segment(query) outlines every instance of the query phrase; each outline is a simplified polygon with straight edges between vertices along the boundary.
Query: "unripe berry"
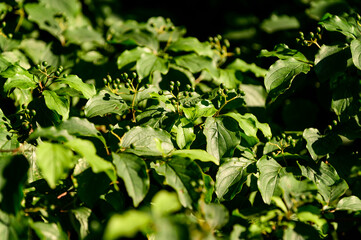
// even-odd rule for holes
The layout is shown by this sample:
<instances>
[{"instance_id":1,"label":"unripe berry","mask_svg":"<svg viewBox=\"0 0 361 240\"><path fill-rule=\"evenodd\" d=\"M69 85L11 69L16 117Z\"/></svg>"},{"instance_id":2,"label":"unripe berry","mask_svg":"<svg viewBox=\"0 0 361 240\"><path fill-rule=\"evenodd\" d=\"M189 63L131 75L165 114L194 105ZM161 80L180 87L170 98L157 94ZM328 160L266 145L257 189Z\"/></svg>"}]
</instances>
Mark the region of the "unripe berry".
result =
<instances>
[{"instance_id":1,"label":"unripe berry","mask_svg":"<svg viewBox=\"0 0 361 240\"><path fill-rule=\"evenodd\" d=\"M180 87L181 84L180 81L177 81L176 84L177 87Z\"/></svg>"},{"instance_id":2,"label":"unripe berry","mask_svg":"<svg viewBox=\"0 0 361 240\"><path fill-rule=\"evenodd\" d=\"M42 64L42 66L46 67L48 64L46 61L43 61Z\"/></svg>"}]
</instances>

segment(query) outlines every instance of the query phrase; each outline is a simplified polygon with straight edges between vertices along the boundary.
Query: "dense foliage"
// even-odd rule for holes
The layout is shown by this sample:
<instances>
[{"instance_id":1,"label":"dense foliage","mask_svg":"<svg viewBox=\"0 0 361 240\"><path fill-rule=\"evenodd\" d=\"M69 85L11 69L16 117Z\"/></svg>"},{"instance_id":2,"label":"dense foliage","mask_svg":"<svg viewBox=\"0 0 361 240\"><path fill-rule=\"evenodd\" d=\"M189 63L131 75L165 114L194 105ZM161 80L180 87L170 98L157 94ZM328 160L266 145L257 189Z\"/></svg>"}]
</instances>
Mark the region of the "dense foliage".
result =
<instances>
[{"instance_id":1,"label":"dense foliage","mask_svg":"<svg viewBox=\"0 0 361 240\"><path fill-rule=\"evenodd\" d=\"M175 26L169 18L151 17L146 22L120 18L108 5L99 6L91 1L65 0L41 0L37 1L8 1L0 3L0 141L0 236L4 239L230 239L344 239L361 235L361 157L360 153L361 123L361 16L343 1L300 1L307 9L304 14L313 25L312 31L303 33L296 16L273 15L261 22L260 29L268 34L289 31L291 37L271 49L257 51L236 45L220 35L211 37L206 41L187 35L186 28ZM248 58L253 52L269 66L264 67L242 59L244 49ZM335 14L334 9L345 11Z\"/></svg>"}]
</instances>

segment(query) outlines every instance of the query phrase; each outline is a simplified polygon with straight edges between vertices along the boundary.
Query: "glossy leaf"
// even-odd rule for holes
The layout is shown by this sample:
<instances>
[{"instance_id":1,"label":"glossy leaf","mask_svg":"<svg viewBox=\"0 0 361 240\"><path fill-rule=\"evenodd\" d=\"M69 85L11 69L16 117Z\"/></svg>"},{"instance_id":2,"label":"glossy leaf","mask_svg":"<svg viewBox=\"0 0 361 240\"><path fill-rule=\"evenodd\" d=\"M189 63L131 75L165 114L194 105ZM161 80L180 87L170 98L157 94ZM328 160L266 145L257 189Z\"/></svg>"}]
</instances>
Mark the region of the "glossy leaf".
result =
<instances>
[{"instance_id":1,"label":"glossy leaf","mask_svg":"<svg viewBox=\"0 0 361 240\"><path fill-rule=\"evenodd\" d=\"M330 46L326 45L322 45L319 51L315 56L315 66L314 68L317 75L321 81L325 81L329 79L335 75L335 74L344 72L347 66L347 61L350 57L350 48L346 45L334 45Z\"/></svg>"},{"instance_id":2,"label":"glossy leaf","mask_svg":"<svg viewBox=\"0 0 361 240\"><path fill-rule=\"evenodd\" d=\"M258 139L257 135L258 129L262 132L265 137L272 137L271 129L267 123L260 123L257 118L253 114L249 113L247 113L243 115L239 113L230 112L223 115L231 117L238 122L239 126L244 132L246 135Z\"/></svg>"},{"instance_id":3,"label":"glossy leaf","mask_svg":"<svg viewBox=\"0 0 361 240\"><path fill-rule=\"evenodd\" d=\"M189 120L185 118L181 118L179 122L177 123L175 127L176 129L176 140L177 144L180 149L185 149L183 148L189 149L191 144L195 140L196 136L194 133L194 130L193 125Z\"/></svg>"},{"instance_id":4,"label":"glossy leaf","mask_svg":"<svg viewBox=\"0 0 361 240\"><path fill-rule=\"evenodd\" d=\"M126 50L118 57L117 62L118 68L121 69L128 65L133 64L135 64L141 57L143 53L150 53L150 50L146 48L138 47L130 50Z\"/></svg>"},{"instance_id":5,"label":"glossy leaf","mask_svg":"<svg viewBox=\"0 0 361 240\"><path fill-rule=\"evenodd\" d=\"M203 206L203 210L205 215L205 219L207 223L210 227L212 229L219 229L225 225L226 225L229 219L229 213L226 207L222 204L210 203L211 204L206 204Z\"/></svg>"},{"instance_id":6,"label":"glossy leaf","mask_svg":"<svg viewBox=\"0 0 361 240\"><path fill-rule=\"evenodd\" d=\"M129 238L133 237L140 231L145 230L151 222L151 218L147 213L135 210L130 210L122 214L116 214L112 216L106 226L104 234L103 239L108 240L113 240L118 239L121 237L125 237Z\"/></svg>"},{"instance_id":7,"label":"glossy leaf","mask_svg":"<svg viewBox=\"0 0 361 240\"><path fill-rule=\"evenodd\" d=\"M138 127L133 128L125 134L121 141L121 145L123 148L127 148L127 151L132 152L138 155L143 156L160 156L164 154L168 154L174 147L172 142L169 133L163 130L159 129L154 129L150 127ZM160 144L160 149L157 147L158 141Z\"/></svg>"},{"instance_id":8,"label":"glossy leaf","mask_svg":"<svg viewBox=\"0 0 361 240\"><path fill-rule=\"evenodd\" d=\"M335 152L337 148L342 142L339 136L334 134L322 135L321 135L317 129L311 128L309 128L304 130L303 134L303 138L305 139L307 143L306 147L308 150L311 156L314 160L317 160L326 154Z\"/></svg>"},{"instance_id":9,"label":"glossy leaf","mask_svg":"<svg viewBox=\"0 0 361 240\"><path fill-rule=\"evenodd\" d=\"M4 85L4 92L8 93L11 89L15 88L26 89L35 89L37 86L37 78L21 67L16 65L13 65L8 68L0 74L0 76L7 79Z\"/></svg>"},{"instance_id":10,"label":"glossy leaf","mask_svg":"<svg viewBox=\"0 0 361 240\"><path fill-rule=\"evenodd\" d=\"M138 61L137 62L136 66L137 72L139 75L140 79L147 77L152 74L156 71L158 71L163 74L166 74L168 71L168 64L166 60L153 54L148 53L144 53L143 55L142 53L140 60Z\"/></svg>"},{"instance_id":11,"label":"glossy leaf","mask_svg":"<svg viewBox=\"0 0 361 240\"><path fill-rule=\"evenodd\" d=\"M216 68L213 63L211 59L203 56L200 56L196 54L186 54L188 55L184 55L177 57L174 58L175 62L177 65L187 69L191 72L193 73L197 73L203 70L206 70L210 72L213 76L217 76L218 74Z\"/></svg>"},{"instance_id":12,"label":"glossy leaf","mask_svg":"<svg viewBox=\"0 0 361 240\"><path fill-rule=\"evenodd\" d=\"M169 161L150 165L156 170L159 175L165 176L165 184L170 186L175 189L178 195L179 200L183 207L192 209L194 203L196 203L200 196L196 189L199 184L199 181L202 180L202 173L198 165L193 161L187 158L174 157Z\"/></svg>"},{"instance_id":13,"label":"glossy leaf","mask_svg":"<svg viewBox=\"0 0 361 240\"><path fill-rule=\"evenodd\" d=\"M343 198L337 203L336 210L344 210L357 211L361 211L361 200L356 196L348 196L350 197L345 197Z\"/></svg>"},{"instance_id":14,"label":"glossy leaf","mask_svg":"<svg viewBox=\"0 0 361 240\"><path fill-rule=\"evenodd\" d=\"M242 187L246 180L248 174L247 171L247 167L254 162L250 160L243 158L233 158L224 163L220 166L216 175L215 189L218 199L223 199L227 193L229 199L232 199L235 195L241 191Z\"/></svg>"},{"instance_id":15,"label":"glossy leaf","mask_svg":"<svg viewBox=\"0 0 361 240\"><path fill-rule=\"evenodd\" d=\"M231 156L234 149L240 142L239 130L237 126L234 124L234 120L226 117L225 118L221 117L213 118L215 117L208 117L205 122L205 124L203 132L206 137L207 147L207 152L213 155L217 160L221 159L224 155Z\"/></svg>"},{"instance_id":16,"label":"glossy leaf","mask_svg":"<svg viewBox=\"0 0 361 240\"><path fill-rule=\"evenodd\" d=\"M278 181L280 177L280 173L283 167L272 158L263 157L257 162L257 166L258 168L260 173L258 181L258 187L261 194L263 200L266 204L270 204L271 203L271 199L273 195Z\"/></svg>"},{"instance_id":17,"label":"glossy leaf","mask_svg":"<svg viewBox=\"0 0 361 240\"><path fill-rule=\"evenodd\" d=\"M361 70L361 39L360 38L352 40L350 46L352 57L353 62L356 67Z\"/></svg>"},{"instance_id":18,"label":"glossy leaf","mask_svg":"<svg viewBox=\"0 0 361 240\"><path fill-rule=\"evenodd\" d=\"M45 103L49 109L56 111L57 113L63 117L63 121L64 120L68 119L69 115L70 108L68 99L64 97L58 96L55 92L48 90L43 91L43 93L45 101Z\"/></svg>"},{"instance_id":19,"label":"glossy leaf","mask_svg":"<svg viewBox=\"0 0 361 240\"><path fill-rule=\"evenodd\" d=\"M96 149L94 146L91 141L80 139L73 139L65 143L65 145L76 152L81 156L85 158L85 159L89 164L95 174L96 173L105 172L111 180L115 182L116 180L115 170L113 165L109 162L100 157L96 154Z\"/></svg>"},{"instance_id":20,"label":"glossy leaf","mask_svg":"<svg viewBox=\"0 0 361 240\"><path fill-rule=\"evenodd\" d=\"M128 110L129 108L125 101L119 96L105 90L102 90L96 95L89 99L85 107L84 111L86 116L90 118L93 117L98 116L102 116L108 114L113 113L121 115L125 114Z\"/></svg>"},{"instance_id":21,"label":"glossy leaf","mask_svg":"<svg viewBox=\"0 0 361 240\"><path fill-rule=\"evenodd\" d=\"M69 171L75 164L75 160L72 151L64 146L60 144L44 142L38 146L36 151L37 159L37 164L41 171L41 173L48 183L51 188L55 188L58 183L60 179L65 178L69 172Z\"/></svg>"},{"instance_id":22,"label":"glossy leaf","mask_svg":"<svg viewBox=\"0 0 361 240\"><path fill-rule=\"evenodd\" d=\"M213 54L211 49L209 45L200 42L197 38L192 37L189 37L185 38L181 38L173 43L169 46L168 50L176 52L182 52L180 51L189 52L194 52L198 54L198 55L209 56L209 58Z\"/></svg>"},{"instance_id":23,"label":"glossy leaf","mask_svg":"<svg viewBox=\"0 0 361 240\"><path fill-rule=\"evenodd\" d=\"M142 200L143 200L147 193L149 189L150 182L149 177L147 173L147 168L145 163L142 159L135 155L131 154L124 153L118 154L113 153L112 155L114 164L116 168L117 176L121 178L124 182L127 191L129 195L133 200L133 204L136 208Z\"/></svg>"},{"instance_id":24,"label":"glossy leaf","mask_svg":"<svg viewBox=\"0 0 361 240\"><path fill-rule=\"evenodd\" d=\"M63 83L69 85L69 87L81 92L86 99L88 99L92 97L96 94L96 91L94 85L88 84L83 82L78 76L74 75L70 75L66 77L62 77L58 79L57 78L57 82Z\"/></svg>"},{"instance_id":25,"label":"glossy leaf","mask_svg":"<svg viewBox=\"0 0 361 240\"><path fill-rule=\"evenodd\" d=\"M307 73L310 69L310 65L306 63L298 61L294 58L290 58L286 60L279 60L274 63L269 69L266 75L264 82L266 89L268 93L271 98L275 98L279 95L286 91L291 86L292 82L296 76L302 73Z\"/></svg>"},{"instance_id":26,"label":"glossy leaf","mask_svg":"<svg viewBox=\"0 0 361 240\"><path fill-rule=\"evenodd\" d=\"M81 136L98 138L106 147L106 140L96 128L95 125L85 118L71 117L71 118L61 122L61 123L58 127L58 129L62 130L66 130L69 134L76 136Z\"/></svg>"},{"instance_id":27,"label":"glossy leaf","mask_svg":"<svg viewBox=\"0 0 361 240\"><path fill-rule=\"evenodd\" d=\"M343 34L347 37L352 38L356 38L361 35L360 34L356 26L352 24L346 19L344 17L333 15L328 13L322 18L320 23L329 31L337 31Z\"/></svg>"},{"instance_id":28,"label":"glossy leaf","mask_svg":"<svg viewBox=\"0 0 361 240\"><path fill-rule=\"evenodd\" d=\"M171 156L176 156L186 158L188 158L194 161L195 160L199 160L203 162L212 162L216 164L217 165L219 165L219 160L215 158L215 157L204 150L198 149L185 149L181 150L176 150L171 152Z\"/></svg>"},{"instance_id":29,"label":"glossy leaf","mask_svg":"<svg viewBox=\"0 0 361 240\"><path fill-rule=\"evenodd\" d=\"M182 206L179 201L178 198L177 194L173 192L169 192L165 190L160 190L152 199L151 203L151 207L152 213L153 213L158 216L164 216L169 215L180 210Z\"/></svg>"},{"instance_id":30,"label":"glossy leaf","mask_svg":"<svg viewBox=\"0 0 361 240\"><path fill-rule=\"evenodd\" d=\"M31 224L31 228L33 229L37 236L40 240L64 240L68 239L67 235L62 230L60 226L54 223L35 222Z\"/></svg>"}]
</instances>

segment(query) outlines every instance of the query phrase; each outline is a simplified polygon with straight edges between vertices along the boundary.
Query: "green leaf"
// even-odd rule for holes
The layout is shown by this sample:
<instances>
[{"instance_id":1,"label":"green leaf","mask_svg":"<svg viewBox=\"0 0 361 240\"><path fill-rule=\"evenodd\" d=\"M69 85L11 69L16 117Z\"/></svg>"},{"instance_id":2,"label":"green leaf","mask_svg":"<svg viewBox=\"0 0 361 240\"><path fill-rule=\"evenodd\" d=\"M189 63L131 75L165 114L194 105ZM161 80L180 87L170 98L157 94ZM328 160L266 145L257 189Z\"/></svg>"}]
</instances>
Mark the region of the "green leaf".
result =
<instances>
[{"instance_id":1,"label":"green leaf","mask_svg":"<svg viewBox=\"0 0 361 240\"><path fill-rule=\"evenodd\" d=\"M301 62L303 62L308 63L309 61L308 60L302 53L295 49L291 49L285 44L277 44L272 51L264 50L266 49L261 50L259 57L276 57L280 59L285 60L292 58L293 58Z\"/></svg>"},{"instance_id":2,"label":"green leaf","mask_svg":"<svg viewBox=\"0 0 361 240\"><path fill-rule=\"evenodd\" d=\"M321 217L321 212L319 208L315 206L311 205L304 205L299 208L297 214L296 214L299 221L307 223L311 222L315 224L316 229L320 231L321 233L325 235L327 233L328 229L328 225L327 220Z\"/></svg>"},{"instance_id":3,"label":"green leaf","mask_svg":"<svg viewBox=\"0 0 361 240\"><path fill-rule=\"evenodd\" d=\"M55 92L48 90L44 90L42 94L43 94L45 101L45 103L49 109L56 111L57 113L63 117L63 121L64 120L68 119L69 115L70 107L68 99L64 97L58 96Z\"/></svg>"},{"instance_id":4,"label":"green leaf","mask_svg":"<svg viewBox=\"0 0 361 240\"><path fill-rule=\"evenodd\" d=\"M319 192L327 204L328 205L330 205L341 197L349 188L348 184L347 183L344 179L338 179L333 185L329 186L328 186L324 184L319 184L317 185Z\"/></svg>"},{"instance_id":5,"label":"green leaf","mask_svg":"<svg viewBox=\"0 0 361 240\"><path fill-rule=\"evenodd\" d=\"M301 73L307 73L310 69L310 65L306 63L298 61L294 58L290 58L286 60L279 60L274 63L269 69L266 75L264 82L267 91L270 97L274 99L279 95L286 91L286 90L290 88L291 84L295 77Z\"/></svg>"},{"instance_id":6,"label":"green leaf","mask_svg":"<svg viewBox=\"0 0 361 240\"><path fill-rule=\"evenodd\" d=\"M94 42L99 44L104 44L104 40L102 34L96 31L88 25L89 26L73 27L72 27L64 31L64 35L67 40L67 43L72 43L80 45L85 43L86 42Z\"/></svg>"},{"instance_id":7,"label":"green leaf","mask_svg":"<svg viewBox=\"0 0 361 240\"><path fill-rule=\"evenodd\" d=\"M322 161L320 161L320 163L315 164L311 164L311 163L305 166L302 165L298 163L302 173L302 175L313 181L316 185L321 184L323 184L327 186L331 186L335 184L340 178L337 173L335 169L329 164L327 164Z\"/></svg>"},{"instance_id":8,"label":"green leaf","mask_svg":"<svg viewBox=\"0 0 361 240\"><path fill-rule=\"evenodd\" d=\"M214 76L218 76L218 73L216 67L210 58L202 56L200 56L194 53L183 55L174 58L175 63L179 66L187 69L191 72L193 73L197 73L203 70L206 70Z\"/></svg>"},{"instance_id":9,"label":"green leaf","mask_svg":"<svg viewBox=\"0 0 361 240\"><path fill-rule=\"evenodd\" d=\"M209 117L214 115L217 111L217 110L212 103L212 102L206 99L204 100L197 101L194 107L187 108L183 108L183 110L185 117L193 122L194 121L201 117Z\"/></svg>"},{"instance_id":10,"label":"green leaf","mask_svg":"<svg viewBox=\"0 0 361 240\"><path fill-rule=\"evenodd\" d=\"M173 192L169 192L165 190L160 190L152 199L151 203L151 207L152 213L153 213L158 216L164 216L169 215L180 210L182 206L179 201L178 198L177 194Z\"/></svg>"},{"instance_id":11,"label":"green leaf","mask_svg":"<svg viewBox=\"0 0 361 240\"><path fill-rule=\"evenodd\" d=\"M77 0L40 0L40 2L46 6L55 10L57 10L57 12L63 13L68 17L74 17L81 12L81 5L79 1Z\"/></svg>"},{"instance_id":12,"label":"green leaf","mask_svg":"<svg viewBox=\"0 0 361 240\"><path fill-rule=\"evenodd\" d=\"M0 166L0 210L15 215L19 213L20 209L22 208L21 203L23 200L24 190L24 186L27 180L27 173L29 168L29 164L27 159L22 155L17 155L13 156L1 157Z\"/></svg>"},{"instance_id":13,"label":"green leaf","mask_svg":"<svg viewBox=\"0 0 361 240\"><path fill-rule=\"evenodd\" d=\"M122 52L122 54L118 57L117 61L117 65L120 70L128 65L136 62L141 58L142 54L147 53L151 53L151 51L147 48L137 47L130 50L126 50Z\"/></svg>"},{"instance_id":14,"label":"green leaf","mask_svg":"<svg viewBox=\"0 0 361 240\"><path fill-rule=\"evenodd\" d=\"M136 68L138 74L141 80L142 79L152 74L156 71L158 71L163 74L167 73L169 69L168 66L168 62L164 59L153 54L149 53L146 53L142 54L140 59L141 60L137 61Z\"/></svg>"},{"instance_id":15,"label":"green leaf","mask_svg":"<svg viewBox=\"0 0 361 240\"><path fill-rule=\"evenodd\" d=\"M311 156L314 160L317 160L329 153L334 153L338 147L342 144L342 140L341 139L338 135L331 133L327 135L321 135L317 129L313 128L306 128L303 133L303 137L306 141L307 143L306 147L308 150Z\"/></svg>"},{"instance_id":16,"label":"green leaf","mask_svg":"<svg viewBox=\"0 0 361 240\"><path fill-rule=\"evenodd\" d=\"M46 139L55 141L62 142L68 141L74 138L72 135L70 135L68 131L63 129L59 130L53 126L51 127L45 128L39 127L35 129L33 133L29 136L28 140L34 140L40 137L43 139L45 138Z\"/></svg>"},{"instance_id":17,"label":"green leaf","mask_svg":"<svg viewBox=\"0 0 361 240\"><path fill-rule=\"evenodd\" d=\"M58 127L59 130L65 130L70 134L76 136L94 137L99 139L106 147L106 140L96 128L95 125L85 118L71 117L71 118L61 122L61 123Z\"/></svg>"},{"instance_id":18,"label":"green leaf","mask_svg":"<svg viewBox=\"0 0 361 240\"><path fill-rule=\"evenodd\" d=\"M353 24L351 24L349 20L343 17L334 15L328 13L321 19L320 23L323 27L329 31L336 31L341 33L345 35L346 37L354 39L360 36L360 34L358 28Z\"/></svg>"},{"instance_id":19,"label":"green leaf","mask_svg":"<svg viewBox=\"0 0 361 240\"><path fill-rule=\"evenodd\" d=\"M35 3L28 3L23 6L25 10L28 15L28 19L38 24L40 29L47 31L55 37L59 39L63 44L64 42L64 38L62 35L62 29L60 26L59 22L56 20L55 15L57 14L57 10L53 9L54 8L49 8L41 4Z\"/></svg>"},{"instance_id":20,"label":"green leaf","mask_svg":"<svg viewBox=\"0 0 361 240\"><path fill-rule=\"evenodd\" d=\"M44 142L38 146L36 150L37 164L39 167L43 176L48 183L51 188L55 188L60 179L65 178L69 172L70 169L75 166L75 159L71 150L60 144Z\"/></svg>"},{"instance_id":21,"label":"green leaf","mask_svg":"<svg viewBox=\"0 0 361 240\"><path fill-rule=\"evenodd\" d=\"M124 153L117 154L113 153L112 155L114 164L116 168L117 175L123 180L127 191L129 195L133 200L134 207L137 207L139 204L143 200L147 193L149 189L150 183L149 177L147 173L147 168L145 163L142 159L137 156L132 154Z\"/></svg>"},{"instance_id":22,"label":"green leaf","mask_svg":"<svg viewBox=\"0 0 361 240\"><path fill-rule=\"evenodd\" d=\"M52 42L48 43L45 42L40 40L33 39L29 38L31 39L26 39L22 40L20 46L19 46L22 51L26 53L27 56L31 59L34 64L39 64L43 61L47 61L49 65L54 66L58 66L60 63L60 57L52 52L52 46L53 46Z\"/></svg>"},{"instance_id":23,"label":"green leaf","mask_svg":"<svg viewBox=\"0 0 361 240\"><path fill-rule=\"evenodd\" d=\"M227 69L231 69L238 70L242 72L251 72L257 77L265 77L267 70L260 67L253 63L250 64L238 58L235 60L227 66Z\"/></svg>"},{"instance_id":24,"label":"green leaf","mask_svg":"<svg viewBox=\"0 0 361 240\"><path fill-rule=\"evenodd\" d=\"M160 156L168 154L174 149L173 143L172 143L170 134L162 129L154 129L150 127L142 127L138 126L133 128L125 134L120 144L124 148L128 148L127 151L131 152L137 155L144 156ZM158 149L157 145L158 141L160 144L162 149Z\"/></svg>"},{"instance_id":25,"label":"green leaf","mask_svg":"<svg viewBox=\"0 0 361 240\"><path fill-rule=\"evenodd\" d=\"M84 83L78 76L74 75L70 75L66 77L62 77L58 79L57 78L57 82L63 83L68 85L72 88L79 91L83 94L86 99L88 99L92 97L96 94L95 86L93 85Z\"/></svg>"},{"instance_id":26,"label":"green leaf","mask_svg":"<svg viewBox=\"0 0 361 240\"><path fill-rule=\"evenodd\" d=\"M81 156L85 158L85 159L89 164L95 174L96 173L105 172L112 181L115 182L116 180L115 168L114 167L111 163L98 156L96 153L96 149L93 144L93 143L87 140L79 139L73 139L65 143L66 146L70 148L76 152Z\"/></svg>"},{"instance_id":27,"label":"green leaf","mask_svg":"<svg viewBox=\"0 0 361 240\"><path fill-rule=\"evenodd\" d=\"M181 51L188 52L194 52L198 54L198 55L212 57L213 53L212 49L211 49L210 45L209 45L205 43L201 43L197 38L192 37L188 37L186 38L181 38L178 40L174 42L169 46L168 50L175 52L183 52Z\"/></svg>"},{"instance_id":28,"label":"green leaf","mask_svg":"<svg viewBox=\"0 0 361 240\"><path fill-rule=\"evenodd\" d=\"M88 208L84 207L78 207L80 208L72 209L71 211L77 221L78 221L79 225L79 230L77 231L81 239L83 239L88 235L90 231L89 226L89 217L91 216L92 210Z\"/></svg>"},{"instance_id":29,"label":"green leaf","mask_svg":"<svg viewBox=\"0 0 361 240\"><path fill-rule=\"evenodd\" d=\"M352 57L353 62L356 67L361 70L361 39L360 38L352 40L350 46Z\"/></svg>"},{"instance_id":30,"label":"green leaf","mask_svg":"<svg viewBox=\"0 0 361 240\"><path fill-rule=\"evenodd\" d=\"M176 156L184 158L188 158L193 161L195 160L199 160L203 162L212 162L216 164L217 165L219 165L219 160L215 158L215 157L204 150L198 149L188 149L184 150L176 150L171 153L171 156Z\"/></svg>"},{"instance_id":31,"label":"green leaf","mask_svg":"<svg viewBox=\"0 0 361 240\"><path fill-rule=\"evenodd\" d=\"M272 158L268 158L265 156L258 160L257 165L258 168L260 173L259 178L257 184L263 200L266 204L270 204L271 203L271 199L273 195L278 181L280 177L280 171L282 170L282 166L278 163Z\"/></svg>"},{"instance_id":32,"label":"green leaf","mask_svg":"<svg viewBox=\"0 0 361 240\"><path fill-rule=\"evenodd\" d=\"M342 210L357 211L361 211L361 200L356 196L348 196L350 197L345 197L343 198L337 203L336 210Z\"/></svg>"},{"instance_id":33,"label":"green leaf","mask_svg":"<svg viewBox=\"0 0 361 240\"><path fill-rule=\"evenodd\" d=\"M227 209L224 205L215 203L212 203L208 204L204 204L203 209L205 217L205 219L207 223L211 229L219 229L226 225L229 219L229 213Z\"/></svg>"},{"instance_id":34,"label":"green leaf","mask_svg":"<svg viewBox=\"0 0 361 240\"><path fill-rule=\"evenodd\" d=\"M259 129L262 132L265 137L272 137L271 129L267 123L260 123L257 118L253 114L249 113L247 113L243 115L239 113L231 112L222 115L230 117L232 118L238 122L239 126L244 132L247 136L256 138L258 141L257 133Z\"/></svg>"},{"instance_id":35,"label":"green leaf","mask_svg":"<svg viewBox=\"0 0 361 240\"><path fill-rule=\"evenodd\" d=\"M152 162L151 167L155 169L158 174L165 177L165 184L170 186L176 190L180 202L184 207L192 209L194 204L199 200L200 194L196 189L202 179L202 173L199 167L195 162L190 159L173 156L170 161L154 164Z\"/></svg>"},{"instance_id":36,"label":"green leaf","mask_svg":"<svg viewBox=\"0 0 361 240\"><path fill-rule=\"evenodd\" d=\"M11 89L15 88L26 89L35 89L37 86L37 78L28 72L28 71L21 67L17 65L12 65L0 74L0 76L7 79L3 87L4 88L4 92L8 93Z\"/></svg>"},{"instance_id":37,"label":"green leaf","mask_svg":"<svg viewBox=\"0 0 361 240\"><path fill-rule=\"evenodd\" d=\"M9 61L8 61L2 56L0 56L0 73L7 69L8 67L12 65Z\"/></svg>"},{"instance_id":38,"label":"green leaf","mask_svg":"<svg viewBox=\"0 0 361 240\"><path fill-rule=\"evenodd\" d=\"M315 56L315 60L314 62L315 66L314 69L318 77L322 81L326 81L338 73L344 73L347 66L347 62L350 57L350 48L346 45L331 45L333 46L322 45L319 51Z\"/></svg>"},{"instance_id":39,"label":"green leaf","mask_svg":"<svg viewBox=\"0 0 361 240\"><path fill-rule=\"evenodd\" d=\"M189 149L191 144L192 144L196 137L196 136L194 133L194 128L192 123L187 119L183 117L183 118L179 119L181 120L176 124L175 129L176 127L176 140L177 144L180 149L186 148Z\"/></svg>"},{"instance_id":40,"label":"green leaf","mask_svg":"<svg viewBox=\"0 0 361 240\"><path fill-rule=\"evenodd\" d=\"M207 117L205 123L203 132L206 137L207 148L206 148L208 153L212 154L216 159L220 160L224 156L232 156L235 147L239 144L241 140L239 134L239 128L235 123L233 119L225 117Z\"/></svg>"},{"instance_id":41,"label":"green leaf","mask_svg":"<svg viewBox=\"0 0 361 240\"><path fill-rule=\"evenodd\" d=\"M235 195L241 191L242 187L245 182L248 175L247 171L247 167L255 162L245 158L232 158L231 160L227 161L220 166L216 175L215 189L218 199L223 199L227 193L229 199L233 199Z\"/></svg>"},{"instance_id":42,"label":"green leaf","mask_svg":"<svg viewBox=\"0 0 361 240\"><path fill-rule=\"evenodd\" d=\"M34 222L35 223L31 223L31 227L34 231L39 239L42 240L67 240L68 238L65 232L63 232L60 226L54 223Z\"/></svg>"},{"instance_id":43,"label":"green leaf","mask_svg":"<svg viewBox=\"0 0 361 240\"><path fill-rule=\"evenodd\" d=\"M231 89L238 88L239 86L242 82L241 80L237 78L236 74L236 70L232 69L219 69L219 77L216 79L217 83L222 84L222 83L224 84L226 88Z\"/></svg>"},{"instance_id":44,"label":"green leaf","mask_svg":"<svg viewBox=\"0 0 361 240\"><path fill-rule=\"evenodd\" d=\"M263 21L261 25L261 28L268 33L273 33L273 32L286 30L293 29L298 29L300 26L300 24L296 17L284 15L278 15L272 14L270 18Z\"/></svg>"},{"instance_id":45,"label":"green leaf","mask_svg":"<svg viewBox=\"0 0 361 240\"><path fill-rule=\"evenodd\" d=\"M152 220L148 213L143 212L135 210L129 210L122 214L114 214L109 220L106 226L103 238L105 240L115 240L124 237L130 238L134 237L140 231L146 230L150 224L151 224Z\"/></svg>"},{"instance_id":46,"label":"green leaf","mask_svg":"<svg viewBox=\"0 0 361 240\"><path fill-rule=\"evenodd\" d=\"M90 118L93 117L97 116L101 116L112 113L122 115L126 113L129 109L129 108L125 101L119 96L113 93L109 92L105 90L101 90L98 94L89 99L85 106L85 115Z\"/></svg>"}]
</instances>

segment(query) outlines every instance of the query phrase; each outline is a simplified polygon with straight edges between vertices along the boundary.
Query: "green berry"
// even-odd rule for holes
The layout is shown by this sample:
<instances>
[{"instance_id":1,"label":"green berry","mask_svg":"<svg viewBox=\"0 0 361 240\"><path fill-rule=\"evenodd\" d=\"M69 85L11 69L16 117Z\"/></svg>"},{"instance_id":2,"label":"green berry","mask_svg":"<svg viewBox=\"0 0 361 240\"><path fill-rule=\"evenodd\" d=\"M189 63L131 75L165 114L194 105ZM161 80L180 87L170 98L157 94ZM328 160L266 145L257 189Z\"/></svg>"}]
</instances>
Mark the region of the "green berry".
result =
<instances>
[{"instance_id":1,"label":"green berry","mask_svg":"<svg viewBox=\"0 0 361 240\"><path fill-rule=\"evenodd\" d=\"M43 61L42 64L42 66L46 67L48 65L47 61Z\"/></svg>"},{"instance_id":2,"label":"green berry","mask_svg":"<svg viewBox=\"0 0 361 240\"><path fill-rule=\"evenodd\" d=\"M315 37L313 36L315 36L313 32L310 32L310 37L313 38Z\"/></svg>"},{"instance_id":3,"label":"green berry","mask_svg":"<svg viewBox=\"0 0 361 240\"><path fill-rule=\"evenodd\" d=\"M158 92L159 95L163 95L163 91L161 90L159 91Z\"/></svg>"},{"instance_id":4,"label":"green berry","mask_svg":"<svg viewBox=\"0 0 361 240\"><path fill-rule=\"evenodd\" d=\"M108 80L105 78L103 78L103 81L106 86L108 84Z\"/></svg>"},{"instance_id":5,"label":"green berry","mask_svg":"<svg viewBox=\"0 0 361 240\"><path fill-rule=\"evenodd\" d=\"M34 110L31 110L31 115L34 116L36 115L36 110L32 109Z\"/></svg>"},{"instance_id":6,"label":"green berry","mask_svg":"<svg viewBox=\"0 0 361 240\"><path fill-rule=\"evenodd\" d=\"M333 125L336 126L337 126L338 123L337 120L333 120Z\"/></svg>"},{"instance_id":7,"label":"green berry","mask_svg":"<svg viewBox=\"0 0 361 240\"><path fill-rule=\"evenodd\" d=\"M180 87L181 84L180 81L177 81L176 84L177 87Z\"/></svg>"},{"instance_id":8,"label":"green berry","mask_svg":"<svg viewBox=\"0 0 361 240\"><path fill-rule=\"evenodd\" d=\"M123 75L124 79L128 79L128 74L127 73L123 73Z\"/></svg>"},{"instance_id":9,"label":"green berry","mask_svg":"<svg viewBox=\"0 0 361 240\"><path fill-rule=\"evenodd\" d=\"M332 126L330 125L327 126L328 130L332 130Z\"/></svg>"},{"instance_id":10,"label":"green berry","mask_svg":"<svg viewBox=\"0 0 361 240\"><path fill-rule=\"evenodd\" d=\"M190 84L187 84L186 87L186 88L189 92L192 88Z\"/></svg>"},{"instance_id":11,"label":"green berry","mask_svg":"<svg viewBox=\"0 0 361 240\"><path fill-rule=\"evenodd\" d=\"M137 73L136 72L132 72L132 78L137 78Z\"/></svg>"},{"instance_id":12,"label":"green berry","mask_svg":"<svg viewBox=\"0 0 361 240\"><path fill-rule=\"evenodd\" d=\"M174 86L175 82L174 84L174 81L170 81L170 85L173 86Z\"/></svg>"}]
</instances>

